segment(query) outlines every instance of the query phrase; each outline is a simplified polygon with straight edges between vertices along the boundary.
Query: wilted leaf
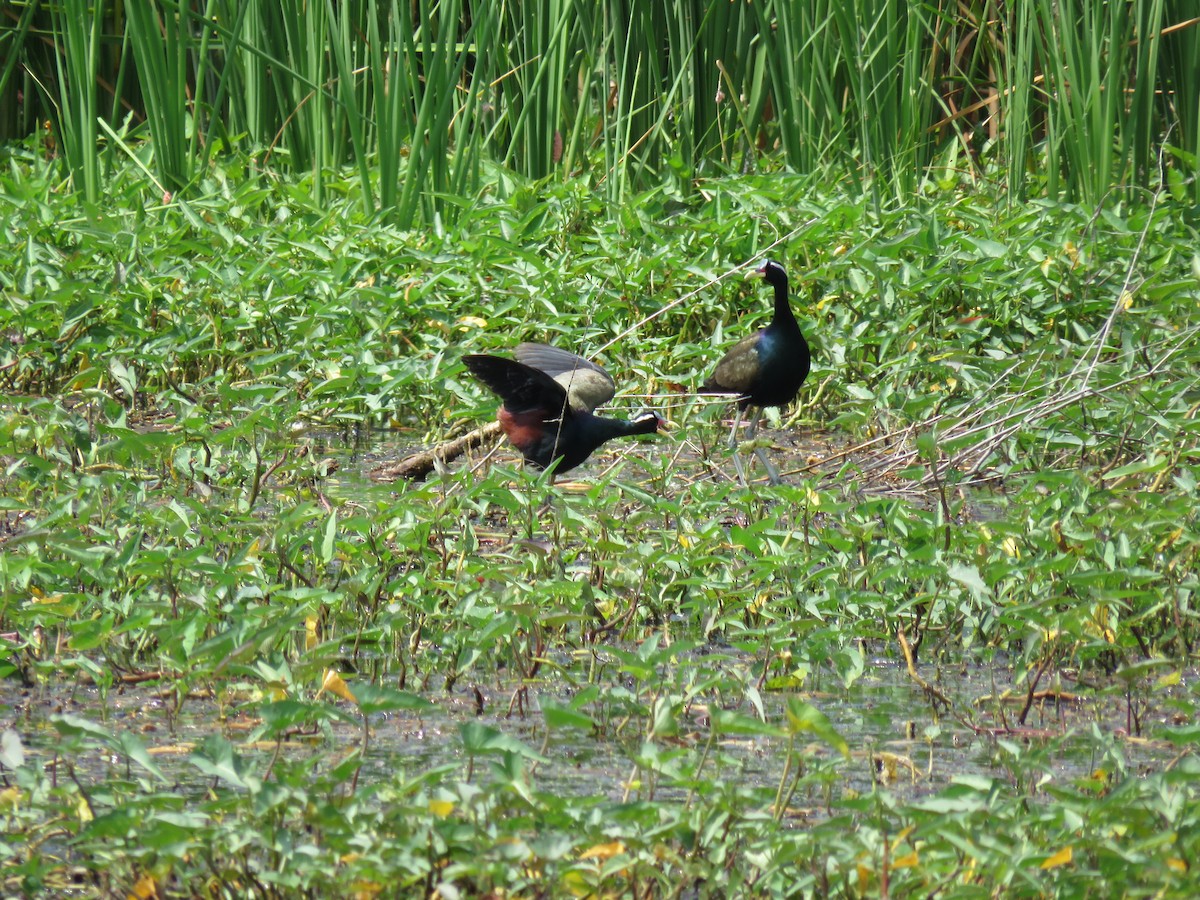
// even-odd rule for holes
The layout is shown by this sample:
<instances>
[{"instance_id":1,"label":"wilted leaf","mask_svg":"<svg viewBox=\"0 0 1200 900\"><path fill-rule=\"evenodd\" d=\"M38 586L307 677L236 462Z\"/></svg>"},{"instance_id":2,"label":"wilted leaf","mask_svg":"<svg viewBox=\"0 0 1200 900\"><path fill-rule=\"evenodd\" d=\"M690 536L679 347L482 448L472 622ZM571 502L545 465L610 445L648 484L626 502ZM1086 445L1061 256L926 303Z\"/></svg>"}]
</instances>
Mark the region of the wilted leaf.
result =
<instances>
[{"instance_id":1,"label":"wilted leaf","mask_svg":"<svg viewBox=\"0 0 1200 900\"><path fill-rule=\"evenodd\" d=\"M17 769L24 765L25 751L19 734L14 729L5 729L0 735L0 765L11 770Z\"/></svg>"}]
</instances>

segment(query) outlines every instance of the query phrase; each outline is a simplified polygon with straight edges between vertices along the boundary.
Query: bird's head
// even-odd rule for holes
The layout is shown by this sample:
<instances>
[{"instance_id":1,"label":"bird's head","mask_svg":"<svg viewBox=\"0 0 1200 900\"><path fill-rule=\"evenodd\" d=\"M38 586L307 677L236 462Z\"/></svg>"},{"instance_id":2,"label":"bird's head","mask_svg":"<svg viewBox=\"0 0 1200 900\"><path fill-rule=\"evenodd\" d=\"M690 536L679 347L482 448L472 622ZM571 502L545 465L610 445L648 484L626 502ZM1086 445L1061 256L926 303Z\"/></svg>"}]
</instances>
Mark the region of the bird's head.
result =
<instances>
[{"instance_id":1,"label":"bird's head","mask_svg":"<svg viewBox=\"0 0 1200 900\"><path fill-rule=\"evenodd\" d=\"M669 423L655 412L649 410L645 410L637 414L632 420L632 424L638 427L639 433L648 434L659 433L669 431L670 427Z\"/></svg>"},{"instance_id":2,"label":"bird's head","mask_svg":"<svg viewBox=\"0 0 1200 900\"><path fill-rule=\"evenodd\" d=\"M760 267L755 271L769 283L773 285L786 285L788 279L785 271L780 264L772 260L768 260Z\"/></svg>"}]
</instances>

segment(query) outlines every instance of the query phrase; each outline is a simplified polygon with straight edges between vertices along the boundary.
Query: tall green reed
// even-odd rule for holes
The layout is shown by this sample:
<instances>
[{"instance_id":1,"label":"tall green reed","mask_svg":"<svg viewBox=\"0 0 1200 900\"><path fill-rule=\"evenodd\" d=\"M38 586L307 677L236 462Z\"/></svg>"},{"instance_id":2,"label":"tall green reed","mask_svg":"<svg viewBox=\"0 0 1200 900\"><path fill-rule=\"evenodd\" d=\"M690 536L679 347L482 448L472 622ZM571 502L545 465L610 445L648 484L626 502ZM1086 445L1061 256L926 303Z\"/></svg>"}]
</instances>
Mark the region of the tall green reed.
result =
<instances>
[{"instance_id":1,"label":"tall green reed","mask_svg":"<svg viewBox=\"0 0 1200 900\"><path fill-rule=\"evenodd\" d=\"M151 135L157 169L162 183L171 190L179 190L190 183L197 161L197 131L193 128L192 111L203 106L204 72L209 62L207 53L208 31L203 31L197 47L191 23L184 10L171 3L165 3L158 9L147 3L126 4L131 49L136 63L146 119ZM188 59L194 55L197 62L194 71Z\"/></svg>"},{"instance_id":2,"label":"tall green reed","mask_svg":"<svg viewBox=\"0 0 1200 900\"><path fill-rule=\"evenodd\" d=\"M61 94L48 89L39 101L63 108L55 120L69 168L83 190L89 184L83 148L99 152L82 131L97 113L90 85L114 91L110 126L124 103L143 116L163 182L176 191L194 179L204 155L221 147L247 150L272 169L308 174L309 188L320 202L328 169L350 164L358 174L363 204L403 223L453 214L481 190L489 160L531 178L583 176L613 198L669 180L686 190L700 173L785 165L793 170L851 176L874 189L878 203L909 194L955 165L1002 178L1015 200L1030 192L1100 202L1115 185L1123 192L1154 185L1164 138L1170 141L1171 178L1193 192L1200 146L1200 30L1185 0L1139 0L1102 4L1071 0L947 0L918 4L889 0L733 3L685 0L643 5L626 0L471 3L466 0L278 0L162 0L102 9L109 14L107 40L129 44L117 60L75 49L89 44L76 16L57 18ZM33 44L39 13L24 5L17 30L0 36L10 54L0 70L0 91L13 91L18 63L31 72L38 64ZM125 57L136 61L136 78L123 78ZM80 8L71 0L56 10Z\"/></svg>"},{"instance_id":3,"label":"tall green reed","mask_svg":"<svg viewBox=\"0 0 1200 900\"><path fill-rule=\"evenodd\" d=\"M56 39L64 46L64 53L56 57L58 90L54 105L59 143L74 187L90 203L98 202L101 192L100 165L97 117L98 102L94 74L97 70L100 47L101 15L84 0L65 0L55 11L54 22Z\"/></svg>"}]
</instances>

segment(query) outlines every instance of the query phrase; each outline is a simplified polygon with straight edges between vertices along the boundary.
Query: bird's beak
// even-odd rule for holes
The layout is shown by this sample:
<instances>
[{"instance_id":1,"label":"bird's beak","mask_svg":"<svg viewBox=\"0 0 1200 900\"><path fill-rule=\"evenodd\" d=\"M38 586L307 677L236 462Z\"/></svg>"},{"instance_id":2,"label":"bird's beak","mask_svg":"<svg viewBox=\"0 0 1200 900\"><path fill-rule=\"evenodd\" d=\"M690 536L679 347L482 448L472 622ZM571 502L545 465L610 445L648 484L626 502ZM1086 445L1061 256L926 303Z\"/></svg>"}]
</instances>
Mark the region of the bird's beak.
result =
<instances>
[{"instance_id":1,"label":"bird's beak","mask_svg":"<svg viewBox=\"0 0 1200 900\"><path fill-rule=\"evenodd\" d=\"M674 430L676 426L668 420L660 416L658 418L658 430L663 433L668 433Z\"/></svg>"}]
</instances>

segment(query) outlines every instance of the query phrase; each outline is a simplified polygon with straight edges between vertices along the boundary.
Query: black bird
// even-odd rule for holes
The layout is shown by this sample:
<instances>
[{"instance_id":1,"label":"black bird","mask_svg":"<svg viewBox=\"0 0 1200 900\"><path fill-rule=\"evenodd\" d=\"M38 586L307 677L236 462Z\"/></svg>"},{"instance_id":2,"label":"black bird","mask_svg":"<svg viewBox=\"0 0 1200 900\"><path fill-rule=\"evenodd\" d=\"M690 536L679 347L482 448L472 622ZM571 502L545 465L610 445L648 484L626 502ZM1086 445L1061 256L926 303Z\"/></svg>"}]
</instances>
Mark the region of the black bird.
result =
<instances>
[{"instance_id":1,"label":"black bird","mask_svg":"<svg viewBox=\"0 0 1200 900\"><path fill-rule=\"evenodd\" d=\"M629 421L594 416L592 411L615 396L615 383L603 368L568 351L546 345L522 343L514 350L515 360L491 355L466 355L463 360L470 372L502 399L498 419L509 440L530 464L545 469L557 460L556 474L560 474L582 463L602 444L616 437L657 433L665 424L655 413L646 412Z\"/></svg>"},{"instance_id":2,"label":"black bird","mask_svg":"<svg viewBox=\"0 0 1200 900\"><path fill-rule=\"evenodd\" d=\"M734 462L742 482L746 483L744 470L736 452L736 434L746 407L756 407L746 434L746 440L753 438L764 408L786 406L794 399L809 373L811 364L810 349L790 308L787 273L777 262L767 261L757 272L774 288L775 304L774 316L770 325L739 341L719 362L712 376L702 388L704 392L738 394L738 409L728 443L734 450ZM779 474L760 447L754 451L764 465L773 484L779 484Z\"/></svg>"}]
</instances>

